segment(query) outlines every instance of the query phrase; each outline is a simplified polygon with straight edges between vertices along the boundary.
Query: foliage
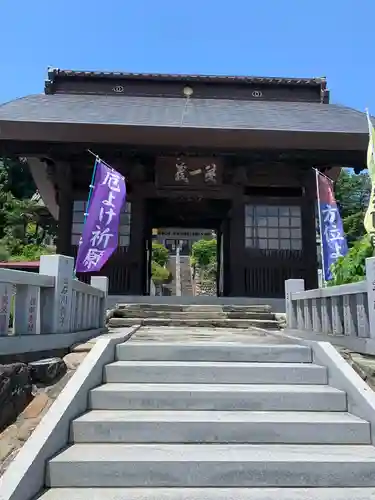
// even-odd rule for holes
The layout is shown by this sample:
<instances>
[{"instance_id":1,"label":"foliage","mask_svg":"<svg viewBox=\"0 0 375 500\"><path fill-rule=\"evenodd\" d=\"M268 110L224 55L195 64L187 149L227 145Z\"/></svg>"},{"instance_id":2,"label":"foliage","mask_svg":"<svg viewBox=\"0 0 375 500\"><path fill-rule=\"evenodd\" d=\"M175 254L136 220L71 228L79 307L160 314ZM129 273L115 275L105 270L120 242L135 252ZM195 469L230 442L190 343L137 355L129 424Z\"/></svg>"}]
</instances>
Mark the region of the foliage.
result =
<instances>
[{"instance_id":1,"label":"foliage","mask_svg":"<svg viewBox=\"0 0 375 500\"><path fill-rule=\"evenodd\" d=\"M203 239L198 241L197 241L192 245L192 249L191 260L192 265L197 265L201 268L214 265L216 266L217 258L217 242L215 239L207 240Z\"/></svg>"},{"instance_id":2,"label":"foliage","mask_svg":"<svg viewBox=\"0 0 375 500\"><path fill-rule=\"evenodd\" d=\"M0 158L0 261L9 260L38 260L40 255L52 251L43 245L46 234L53 234L56 228L55 224L51 224L50 220L43 215L47 212L44 207L31 200L32 195L37 191L27 164L17 159Z\"/></svg>"},{"instance_id":3,"label":"foliage","mask_svg":"<svg viewBox=\"0 0 375 500\"><path fill-rule=\"evenodd\" d=\"M5 191L10 192L16 199L30 199L36 191L36 187L29 168L26 161L18 159L4 158L0 158L0 171L2 174L2 184Z\"/></svg>"},{"instance_id":4,"label":"foliage","mask_svg":"<svg viewBox=\"0 0 375 500\"><path fill-rule=\"evenodd\" d=\"M369 238L366 236L360 240L354 243L354 244L345 257L340 257L332 267L333 279L328 284L329 286L345 284L360 281L365 279L365 259L373 255L373 249Z\"/></svg>"},{"instance_id":5,"label":"foliage","mask_svg":"<svg viewBox=\"0 0 375 500\"><path fill-rule=\"evenodd\" d=\"M327 284L331 286L345 284L360 281L365 279L365 259L373 255L373 249L369 239L365 234L365 230L363 224L364 217L368 204L371 191L371 181L367 172L362 173L358 175L353 174L347 169L342 169L335 186L335 195L340 209L340 213L343 220L344 231L348 240L349 248L348 254L344 257L339 258L332 268L333 279Z\"/></svg>"},{"instance_id":6,"label":"foliage","mask_svg":"<svg viewBox=\"0 0 375 500\"><path fill-rule=\"evenodd\" d=\"M168 282L170 278L170 272L164 267L155 261L152 261L151 265L152 269L152 278L155 284L162 284Z\"/></svg>"},{"instance_id":7,"label":"foliage","mask_svg":"<svg viewBox=\"0 0 375 500\"><path fill-rule=\"evenodd\" d=\"M346 169L342 169L335 186L335 195L340 209L340 213L343 220L344 230L348 240L349 245L360 239L365 235L365 231L363 225L364 216L367 209L369 199L371 190L371 180L366 172L356 175L351 173Z\"/></svg>"},{"instance_id":8,"label":"foliage","mask_svg":"<svg viewBox=\"0 0 375 500\"><path fill-rule=\"evenodd\" d=\"M207 279L209 280L216 279L217 273L217 263L218 262L215 261L211 262L206 266L202 268L202 273L203 279Z\"/></svg>"},{"instance_id":9,"label":"foliage","mask_svg":"<svg viewBox=\"0 0 375 500\"><path fill-rule=\"evenodd\" d=\"M54 249L43 245L39 245L30 244L21 247L21 253L12 255L9 260L14 261L22 262L23 261L38 261L41 255L51 254L55 253Z\"/></svg>"},{"instance_id":10,"label":"foliage","mask_svg":"<svg viewBox=\"0 0 375 500\"><path fill-rule=\"evenodd\" d=\"M153 243L152 241L152 260L156 262L159 266L163 267L167 264L169 256L169 254L168 250L164 245L154 241Z\"/></svg>"},{"instance_id":11,"label":"foliage","mask_svg":"<svg viewBox=\"0 0 375 500\"><path fill-rule=\"evenodd\" d=\"M1 245L0 248L0 262L4 262L8 261L10 257L10 253L7 247L3 245Z\"/></svg>"}]
</instances>

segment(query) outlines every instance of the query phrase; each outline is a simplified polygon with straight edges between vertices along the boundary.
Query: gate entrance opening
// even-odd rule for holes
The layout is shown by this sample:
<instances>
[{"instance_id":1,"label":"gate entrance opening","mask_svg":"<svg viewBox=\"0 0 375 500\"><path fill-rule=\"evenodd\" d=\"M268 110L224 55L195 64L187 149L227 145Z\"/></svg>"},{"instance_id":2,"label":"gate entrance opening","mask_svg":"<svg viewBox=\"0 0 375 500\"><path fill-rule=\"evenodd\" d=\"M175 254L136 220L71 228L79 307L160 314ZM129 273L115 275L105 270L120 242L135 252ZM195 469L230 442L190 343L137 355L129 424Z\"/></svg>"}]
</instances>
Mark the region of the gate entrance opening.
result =
<instances>
[{"instance_id":1,"label":"gate entrance opening","mask_svg":"<svg viewBox=\"0 0 375 500\"><path fill-rule=\"evenodd\" d=\"M146 248L151 250L152 242L156 235L152 233L154 228L164 228L160 235L159 241L163 243L169 251L171 256L175 255L178 247L180 255L186 258L191 254L192 244L200 239L216 239L217 245L216 295L224 296L230 293L230 240L229 236L230 224L231 200L206 199L198 198L194 199L184 198L156 198L147 200L146 219L146 235L147 241ZM147 269L145 274L146 282L151 275L151 252L147 250Z\"/></svg>"}]
</instances>

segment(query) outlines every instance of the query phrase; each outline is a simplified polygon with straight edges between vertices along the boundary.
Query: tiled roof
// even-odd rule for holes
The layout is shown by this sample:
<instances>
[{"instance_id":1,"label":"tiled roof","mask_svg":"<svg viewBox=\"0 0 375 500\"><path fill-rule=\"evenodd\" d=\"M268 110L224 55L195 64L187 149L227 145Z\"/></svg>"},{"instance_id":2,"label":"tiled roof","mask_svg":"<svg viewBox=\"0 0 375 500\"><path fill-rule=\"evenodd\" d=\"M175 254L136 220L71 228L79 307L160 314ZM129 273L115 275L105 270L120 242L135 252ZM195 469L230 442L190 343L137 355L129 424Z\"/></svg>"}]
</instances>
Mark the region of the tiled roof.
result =
<instances>
[{"instance_id":1,"label":"tiled roof","mask_svg":"<svg viewBox=\"0 0 375 500\"><path fill-rule=\"evenodd\" d=\"M48 78L51 82L61 77L76 78L114 78L139 79L159 80L170 81L198 81L203 82L244 83L270 84L275 85L279 84L284 85L317 86L326 85L326 77L310 78L271 77L251 76L210 75L186 74L147 73L122 72L66 70L54 68L49 68L48 73Z\"/></svg>"},{"instance_id":2,"label":"tiled roof","mask_svg":"<svg viewBox=\"0 0 375 500\"><path fill-rule=\"evenodd\" d=\"M296 102L264 101L242 101L219 99L191 99L186 107L186 99L179 98L89 95L65 94L47 95L32 95L0 105L0 129L2 121L20 121L50 123L69 123L172 127L185 127L211 129L258 130L323 132L334 132L367 134L367 124L365 114L353 109L331 104Z\"/></svg>"}]
</instances>

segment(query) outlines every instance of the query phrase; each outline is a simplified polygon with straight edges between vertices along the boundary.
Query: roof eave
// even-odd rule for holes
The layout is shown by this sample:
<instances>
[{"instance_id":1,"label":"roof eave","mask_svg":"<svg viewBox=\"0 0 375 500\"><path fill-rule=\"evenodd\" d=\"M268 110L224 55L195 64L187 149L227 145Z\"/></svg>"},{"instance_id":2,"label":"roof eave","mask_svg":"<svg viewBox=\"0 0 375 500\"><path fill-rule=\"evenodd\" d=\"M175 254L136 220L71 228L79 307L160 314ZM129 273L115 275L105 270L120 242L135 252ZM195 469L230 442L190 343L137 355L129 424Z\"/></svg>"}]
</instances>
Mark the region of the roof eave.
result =
<instances>
[{"instance_id":1,"label":"roof eave","mask_svg":"<svg viewBox=\"0 0 375 500\"><path fill-rule=\"evenodd\" d=\"M244 149L244 145L249 149L285 149L366 151L368 137L367 133L329 132L312 132L301 130L276 130L213 128L197 128L174 126L149 126L82 123L37 122L17 121L0 121L0 144L12 141L28 142L79 143L146 145L151 146L172 146L177 145L183 148L200 147L212 147L219 150L223 148Z\"/></svg>"},{"instance_id":2,"label":"roof eave","mask_svg":"<svg viewBox=\"0 0 375 500\"><path fill-rule=\"evenodd\" d=\"M85 78L96 79L123 78L135 80L178 81L191 81L234 84L243 83L252 83L278 85L286 85L326 87L326 77L314 77L310 78L300 77L271 77L246 75L242 76L225 75L185 74L151 73L118 72L114 71L86 71L48 68L48 81L52 83L61 78Z\"/></svg>"}]
</instances>

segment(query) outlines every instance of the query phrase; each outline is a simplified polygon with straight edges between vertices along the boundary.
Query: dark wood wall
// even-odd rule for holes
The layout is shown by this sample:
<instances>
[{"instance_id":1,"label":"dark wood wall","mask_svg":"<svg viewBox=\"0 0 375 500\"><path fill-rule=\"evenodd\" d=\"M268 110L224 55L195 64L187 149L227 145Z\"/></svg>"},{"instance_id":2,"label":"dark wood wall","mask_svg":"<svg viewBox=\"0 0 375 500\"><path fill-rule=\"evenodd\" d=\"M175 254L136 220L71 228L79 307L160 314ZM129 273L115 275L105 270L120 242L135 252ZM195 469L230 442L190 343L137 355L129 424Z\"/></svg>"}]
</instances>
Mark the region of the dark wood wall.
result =
<instances>
[{"instance_id":1,"label":"dark wood wall","mask_svg":"<svg viewBox=\"0 0 375 500\"><path fill-rule=\"evenodd\" d=\"M282 162L249 162L217 156L204 157L164 156L157 158L145 165L138 162L126 165L120 162L112 166L126 174L129 190L128 200L131 204L131 229L130 246L119 248L99 274L109 275L111 294L143 294L147 289L145 281L146 271L146 247L151 227L162 221L156 218L158 204L168 203L171 225L178 225L180 216L181 225L200 226L223 228L225 253L224 272L224 293L231 296L284 297L284 281L289 278L305 278L307 288L317 287L317 263L315 217L315 178L312 166L305 163L286 164ZM77 249L71 246L72 203L74 198L82 199L83 176L74 164L67 171L66 165L56 169L56 179L60 208L58 251L75 255ZM299 247L294 248L295 242L288 247L287 236L283 243L277 243L272 234L288 234L288 227L278 228L274 213L282 220L292 216L290 206L301 213L301 239ZM262 210L253 207L265 207L271 226L268 233L261 228L257 228L258 233L270 235L266 247L256 239L252 244L245 235L252 229L245 226L252 217L245 215L253 210L259 215ZM90 276L86 274L78 277L87 282ZM150 210L150 199L155 207ZM179 208L185 204L186 210Z\"/></svg>"},{"instance_id":2,"label":"dark wood wall","mask_svg":"<svg viewBox=\"0 0 375 500\"><path fill-rule=\"evenodd\" d=\"M204 81L197 79L182 78L178 80L151 79L143 78L136 79L117 76L105 78L99 78L83 76L66 77L60 76L51 84L47 85L46 93L104 95L112 95L121 99L121 96L135 96L184 98L183 88L188 85L193 91L193 99L222 99L245 100L269 100L288 101L321 102L323 98L328 98L323 84L313 81L309 84L304 84L302 80L295 82L291 80L265 79L255 79L251 81L247 79L232 81L228 79L209 81Z\"/></svg>"}]
</instances>

